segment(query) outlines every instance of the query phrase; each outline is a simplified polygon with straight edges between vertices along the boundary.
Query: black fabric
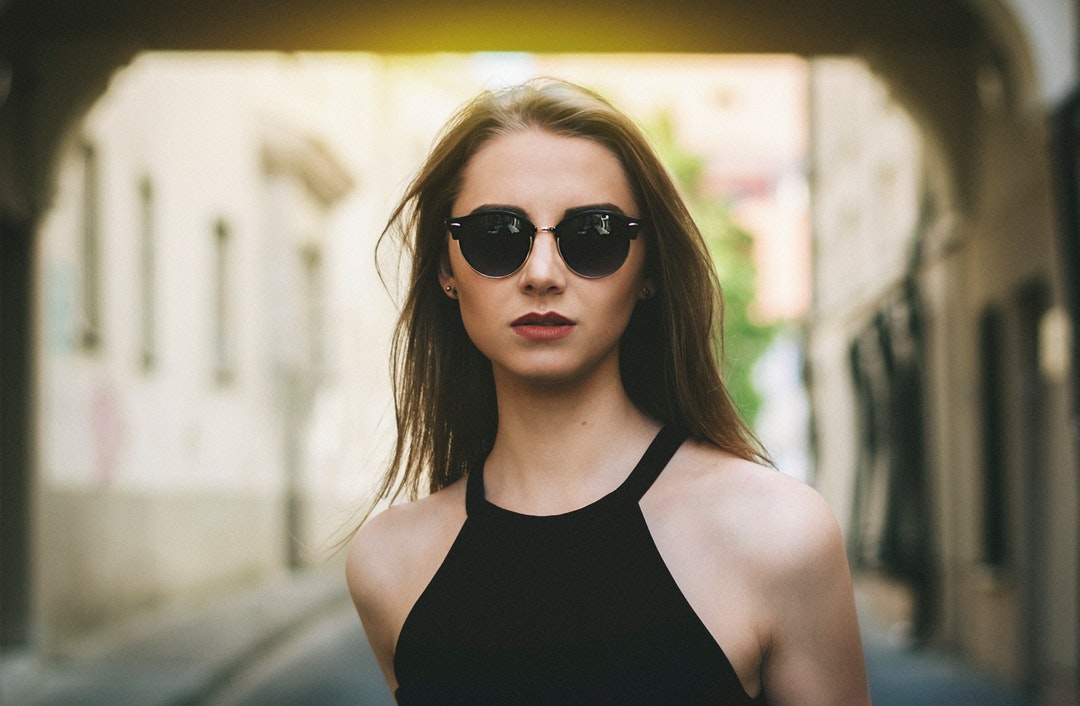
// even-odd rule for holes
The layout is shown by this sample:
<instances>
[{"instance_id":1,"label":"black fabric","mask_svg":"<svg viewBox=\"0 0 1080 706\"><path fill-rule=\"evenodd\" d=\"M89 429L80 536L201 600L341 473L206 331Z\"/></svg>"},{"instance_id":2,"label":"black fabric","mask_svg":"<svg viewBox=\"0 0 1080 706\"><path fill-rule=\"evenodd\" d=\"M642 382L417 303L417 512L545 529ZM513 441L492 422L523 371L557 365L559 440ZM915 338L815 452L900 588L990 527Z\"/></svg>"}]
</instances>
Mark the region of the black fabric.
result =
<instances>
[{"instance_id":1,"label":"black fabric","mask_svg":"<svg viewBox=\"0 0 1080 706\"><path fill-rule=\"evenodd\" d=\"M625 482L612 493L581 509L561 515L541 517L520 514L497 507L484 499L481 468L468 478L467 519L441 567L410 612L401 631L394 660L398 704L752 704L722 650L683 597L654 544L638 503L686 436L667 427L661 431Z\"/></svg>"}]
</instances>

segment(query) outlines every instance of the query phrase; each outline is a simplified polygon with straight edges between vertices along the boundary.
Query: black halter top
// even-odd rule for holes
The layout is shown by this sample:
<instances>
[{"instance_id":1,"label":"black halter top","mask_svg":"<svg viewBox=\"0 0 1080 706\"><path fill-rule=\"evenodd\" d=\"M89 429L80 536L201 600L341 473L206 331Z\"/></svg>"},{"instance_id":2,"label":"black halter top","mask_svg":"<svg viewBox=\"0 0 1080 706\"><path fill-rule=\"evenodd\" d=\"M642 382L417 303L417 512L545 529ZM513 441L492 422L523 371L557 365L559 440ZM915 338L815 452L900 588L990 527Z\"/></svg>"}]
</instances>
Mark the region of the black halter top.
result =
<instances>
[{"instance_id":1,"label":"black halter top","mask_svg":"<svg viewBox=\"0 0 1080 706\"><path fill-rule=\"evenodd\" d=\"M444 561L408 615L399 636L394 659L398 704L752 704L725 654L683 596L657 550L638 504L685 438L684 434L665 426L618 489L581 509L555 516L528 516L497 507L485 499L481 467L467 478L467 518Z\"/></svg>"}]
</instances>

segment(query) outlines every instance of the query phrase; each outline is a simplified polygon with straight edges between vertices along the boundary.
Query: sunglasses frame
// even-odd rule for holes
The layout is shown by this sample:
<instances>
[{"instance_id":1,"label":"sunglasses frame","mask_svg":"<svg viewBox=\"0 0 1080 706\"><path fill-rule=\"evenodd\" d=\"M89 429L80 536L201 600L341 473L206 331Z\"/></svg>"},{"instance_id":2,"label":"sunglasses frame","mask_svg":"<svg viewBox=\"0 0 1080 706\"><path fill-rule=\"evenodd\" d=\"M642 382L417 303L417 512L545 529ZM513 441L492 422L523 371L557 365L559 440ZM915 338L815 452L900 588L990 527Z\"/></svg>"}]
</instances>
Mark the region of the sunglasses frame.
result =
<instances>
[{"instance_id":1,"label":"sunglasses frame","mask_svg":"<svg viewBox=\"0 0 1080 706\"><path fill-rule=\"evenodd\" d=\"M550 232L555 238L560 257L566 267L577 275L589 279L599 279L612 275L622 267L629 253L629 242L636 239L644 223L644 219L630 217L620 212L607 209L588 209L570 214L556 225L547 227L538 227L522 214L514 211L503 209L485 209L461 217L445 219L444 225L454 240L460 241L461 230L468 221L493 214L509 216L519 221L522 226L522 234L527 234L529 245L524 258L515 269L505 274L497 275L488 274L478 269L462 251L466 261L474 272L488 278L499 279L513 275L523 267L530 257L536 234L540 232ZM597 275L589 275L578 271L567 261L562 248L562 237L557 230L573 219L592 215L600 215L614 218L623 223L628 232L626 239L626 253L616 267L609 272Z\"/></svg>"}]
</instances>

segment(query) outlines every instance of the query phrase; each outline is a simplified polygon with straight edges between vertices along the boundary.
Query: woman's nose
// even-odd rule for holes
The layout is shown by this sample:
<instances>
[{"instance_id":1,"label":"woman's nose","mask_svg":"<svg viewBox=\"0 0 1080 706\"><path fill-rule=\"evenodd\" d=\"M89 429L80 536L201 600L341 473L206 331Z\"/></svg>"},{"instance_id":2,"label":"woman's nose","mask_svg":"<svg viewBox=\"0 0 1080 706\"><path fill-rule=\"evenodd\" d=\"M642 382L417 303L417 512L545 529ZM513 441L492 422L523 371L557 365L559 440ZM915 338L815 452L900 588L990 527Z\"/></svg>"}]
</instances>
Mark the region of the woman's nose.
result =
<instances>
[{"instance_id":1,"label":"woman's nose","mask_svg":"<svg viewBox=\"0 0 1080 706\"><path fill-rule=\"evenodd\" d=\"M543 293L562 290L566 283L567 270L558 251L557 242L551 228L541 228L536 231L530 254L521 271L521 286L526 291Z\"/></svg>"}]
</instances>

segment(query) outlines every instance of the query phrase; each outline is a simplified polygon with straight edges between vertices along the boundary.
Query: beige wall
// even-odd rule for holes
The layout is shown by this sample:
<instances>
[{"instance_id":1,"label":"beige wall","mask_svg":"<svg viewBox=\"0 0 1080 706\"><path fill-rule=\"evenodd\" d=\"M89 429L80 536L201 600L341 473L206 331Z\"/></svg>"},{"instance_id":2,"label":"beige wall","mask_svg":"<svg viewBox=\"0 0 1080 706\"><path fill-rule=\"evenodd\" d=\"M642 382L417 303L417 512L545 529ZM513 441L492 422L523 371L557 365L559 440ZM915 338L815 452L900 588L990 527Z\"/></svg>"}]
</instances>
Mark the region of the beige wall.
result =
<instances>
[{"instance_id":1,"label":"beige wall","mask_svg":"<svg viewBox=\"0 0 1080 706\"><path fill-rule=\"evenodd\" d=\"M857 425L847 347L894 290L919 239L917 275L924 318L925 431L931 479L934 560L939 580L933 641L1010 680L1034 684L1047 703L1076 703L1078 508L1080 501L1070 414L1070 373L1046 368L1024 379L1024 348L1067 358L1069 343L1035 333L1043 322L1030 319L1021 306L1022 293L1034 282L1046 287L1053 320L1060 320L1063 297L1044 116L1037 103L1058 91L1075 58L1050 67L1044 45L1001 73L987 68L980 79L978 120L970 126L976 171L969 201L958 202L955 178L925 127L898 118L903 111L871 75L851 64L814 63L815 94L821 99L814 107L815 293L809 352L819 447L818 476L822 490L842 507L851 501ZM997 383L1003 395L1006 559L1001 566L986 566L981 528L984 521L984 446L978 321L988 306L999 307L1004 320L1003 376ZM1059 18L1063 25L1051 29L1030 2L1010 29L1037 43L1072 34L1075 18ZM915 220L921 206L928 204L923 222ZM908 148L889 149L895 137Z\"/></svg>"},{"instance_id":2,"label":"beige wall","mask_svg":"<svg viewBox=\"0 0 1080 706\"><path fill-rule=\"evenodd\" d=\"M290 492L301 498L318 484L339 487L312 515L346 518L365 480L364 469L309 465L311 424L336 425L342 436L373 447L366 433L346 426L364 421L348 410L319 402L340 374L344 355L361 353L360 369L384 371L382 345L344 345L333 325L345 305L342 281L370 288L378 279L366 267L343 276L341 252L357 238L355 221L341 221L340 213L358 209L353 180L363 154L349 147L364 128L357 110L350 125L339 113L319 112L327 103L359 105L373 86L372 61L326 62L315 69L301 61L266 55L235 58L226 72L218 57L144 54L113 78L110 89L78 125L61 156L55 201L40 226L37 257L37 508L35 584L44 637L53 643L122 618L141 608L199 595L281 571L288 565L288 537L305 529L288 526L284 509ZM96 343L87 346L82 336L86 171L81 146L92 144L96 155L100 325ZM377 372L368 372L362 389L386 389ZM149 210L141 202L144 181L150 185ZM217 223L227 230L223 260ZM153 345L150 363L143 356L148 333ZM143 242L149 232L153 256L147 261ZM324 561L326 551L310 553L308 561ZM373 229L358 236L371 248ZM146 301L153 302L147 330Z\"/></svg>"},{"instance_id":3,"label":"beige wall","mask_svg":"<svg viewBox=\"0 0 1080 706\"><path fill-rule=\"evenodd\" d=\"M42 638L51 648L62 649L68 642L109 625L120 624L144 611L179 602L193 602L261 577L285 562L285 531L277 497L253 493L211 491L159 494L66 489L49 489L42 493L37 539L49 548L38 555L36 570L41 579L36 603L45 619Z\"/></svg>"},{"instance_id":4,"label":"beige wall","mask_svg":"<svg viewBox=\"0 0 1080 706\"><path fill-rule=\"evenodd\" d=\"M854 334L869 323L881 302L894 293L903 278L913 245L922 167L922 140L916 124L863 62L845 59L819 59L811 63L812 166L814 298L808 323L808 360L810 365L817 438L816 485L836 510L842 527L849 529L857 459L859 419L850 377L848 349Z\"/></svg>"},{"instance_id":5,"label":"beige wall","mask_svg":"<svg viewBox=\"0 0 1080 706\"><path fill-rule=\"evenodd\" d=\"M1069 378L1042 370L1031 382L1022 379L1022 347L1033 344L1042 352L1056 343L1030 334L1041 322L1028 320L1018 301L1025 287L1036 281L1047 287L1052 307L1063 307L1057 252L1057 228L1050 199L1048 140L1042 120L1026 111L1010 111L1008 105L991 102L985 106L981 151L984 178L959 256L966 286L958 293L966 322L952 336L971 372L962 378L969 386L958 391L973 400L978 392L975 322L986 306L1000 306L1005 318L1006 351L1004 388L1006 483L1010 500L1008 528L1011 552L1004 571L987 576L979 564L978 548L970 545L951 568L959 578L953 608L957 614L957 640L980 661L1015 676L1024 675L1046 685L1051 693L1074 687L1077 666L1077 586L1078 566L1077 507L1080 502L1069 398ZM980 460L977 445L968 452L971 463L960 465L952 479L962 500L957 511L972 523L981 519L977 493L980 486ZM953 408L957 424L979 430L978 405L961 403ZM1000 615L1001 634L977 627L990 615ZM1029 396L1033 387L1038 393L1037 424L1033 429ZM977 611L980 606L1001 605L1000 613ZM967 438L971 444L978 444L977 430ZM1013 651L1001 649L1013 639ZM1011 619L1019 623L1011 632Z\"/></svg>"}]
</instances>

